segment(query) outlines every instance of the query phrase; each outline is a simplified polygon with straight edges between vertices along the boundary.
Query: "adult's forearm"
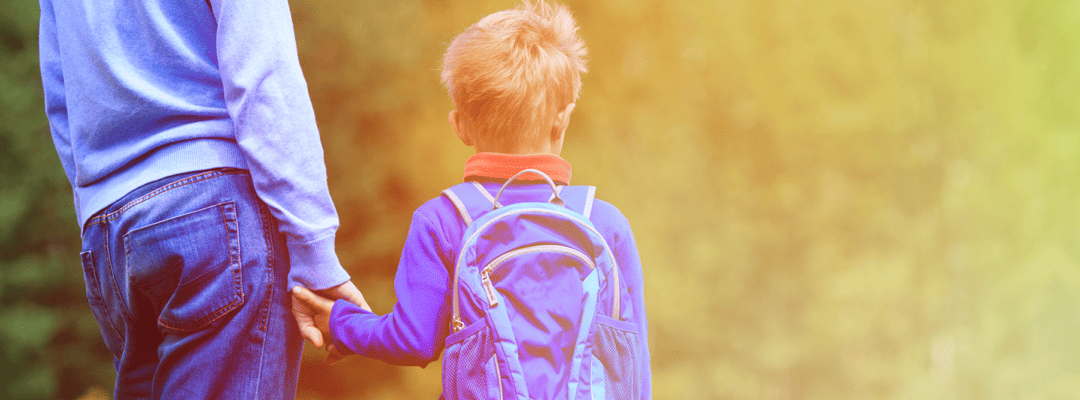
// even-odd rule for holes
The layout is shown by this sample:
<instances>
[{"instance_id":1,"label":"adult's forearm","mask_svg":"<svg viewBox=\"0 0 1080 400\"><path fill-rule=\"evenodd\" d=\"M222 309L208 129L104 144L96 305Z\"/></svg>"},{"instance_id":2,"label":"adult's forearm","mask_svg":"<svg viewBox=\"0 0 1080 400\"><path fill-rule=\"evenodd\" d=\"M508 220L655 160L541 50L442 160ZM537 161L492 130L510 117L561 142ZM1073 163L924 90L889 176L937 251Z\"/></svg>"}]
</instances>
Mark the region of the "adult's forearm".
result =
<instances>
[{"instance_id":1,"label":"adult's forearm","mask_svg":"<svg viewBox=\"0 0 1080 400\"><path fill-rule=\"evenodd\" d=\"M350 279L335 254L334 239L339 222L327 185L323 151L308 91L298 59L292 22L287 0L253 1L213 0L212 5L218 23L217 36L218 60L227 106L234 123L235 136L245 156L258 195L269 207L286 239L291 261L289 288L299 284L315 290L336 286Z\"/></svg>"}]
</instances>

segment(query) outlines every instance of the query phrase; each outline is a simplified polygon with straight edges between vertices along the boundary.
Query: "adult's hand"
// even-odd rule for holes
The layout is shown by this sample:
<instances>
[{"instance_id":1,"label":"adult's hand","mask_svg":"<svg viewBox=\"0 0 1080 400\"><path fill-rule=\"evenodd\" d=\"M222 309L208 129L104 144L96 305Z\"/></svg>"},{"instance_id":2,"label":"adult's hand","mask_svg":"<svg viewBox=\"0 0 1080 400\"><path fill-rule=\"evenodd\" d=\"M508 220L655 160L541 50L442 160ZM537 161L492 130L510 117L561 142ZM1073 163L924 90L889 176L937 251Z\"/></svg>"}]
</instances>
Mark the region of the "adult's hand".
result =
<instances>
[{"instance_id":1,"label":"adult's hand","mask_svg":"<svg viewBox=\"0 0 1080 400\"><path fill-rule=\"evenodd\" d=\"M319 310L301 301L299 301L292 295L292 311L300 330L301 336L310 341L318 348L322 348L324 344L323 334L318 328L315 323L315 317L319 314ZM330 288L317 291L315 292L321 296L332 300L343 299L355 304L370 312L370 307L359 290L350 280L340 285Z\"/></svg>"},{"instance_id":2,"label":"adult's hand","mask_svg":"<svg viewBox=\"0 0 1080 400\"><path fill-rule=\"evenodd\" d=\"M355 285L350 280L340 285L327 289L316 291L314 292L329 299L343 299L359 306L367 311L371 311L370 307L366 302L365 298Z\"/></svg>"}]
</instances>

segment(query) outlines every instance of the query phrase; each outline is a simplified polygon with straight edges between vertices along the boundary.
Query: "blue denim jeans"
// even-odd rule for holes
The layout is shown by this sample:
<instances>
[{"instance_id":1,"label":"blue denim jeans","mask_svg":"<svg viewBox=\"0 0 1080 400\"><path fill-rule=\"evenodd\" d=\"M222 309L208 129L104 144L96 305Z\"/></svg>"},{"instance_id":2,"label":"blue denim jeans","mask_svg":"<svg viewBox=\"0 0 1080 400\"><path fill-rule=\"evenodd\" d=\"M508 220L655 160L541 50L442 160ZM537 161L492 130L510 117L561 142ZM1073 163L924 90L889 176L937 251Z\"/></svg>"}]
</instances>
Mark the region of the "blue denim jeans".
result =
<instances>
[{"instance_id":1,"label":"blue denim jeans","mask_svg":"<svg viewBox=\"0 0 1080 400\"><path fill-rule=\"evenodd\" d=\"M115 398L274 399L295 397L302 341L290 310L290 300L286 288L289 260L283 237L264 203L257 198L248 172L240 169L216 169L177 175L142 186L91 218L84 229L82 260L88 299L106 344L113 354L116 371Z\"/></svg>"}]
</instances>

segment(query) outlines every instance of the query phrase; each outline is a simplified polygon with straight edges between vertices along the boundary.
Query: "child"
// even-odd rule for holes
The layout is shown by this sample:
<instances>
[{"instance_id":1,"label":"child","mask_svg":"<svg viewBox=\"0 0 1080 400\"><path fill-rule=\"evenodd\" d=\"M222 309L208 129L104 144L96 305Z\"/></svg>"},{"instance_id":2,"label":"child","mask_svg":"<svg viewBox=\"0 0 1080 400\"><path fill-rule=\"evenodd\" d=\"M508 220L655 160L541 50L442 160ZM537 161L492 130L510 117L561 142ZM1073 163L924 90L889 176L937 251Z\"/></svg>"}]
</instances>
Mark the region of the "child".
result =
<instances>
[{"instance_id":1,"label":"child","mask_svg":"<svg viewBox=\"0 0 1080 400\"><path fill-rule=\"evenodd\" d=\"M489 194L495 194L510 177L525 169L538 169L560 185L570 184L571 164L559 157L566 129L578 95L587 51L567 7L540 2L488 15L456 37L445 54L442 78L456 108L448 114L450 123L459 139L478 152L465 163L464 180L479 183ZM346 301L332 302L298 286L293 299L317 311L316 326L330 337L331 353L358 354L396 365L425 365L439 358L451 329L451 296L455 266L468 223L455 206L457 199L441 196L425 203L415 211L396 275L395 286L398 302L391 313L380 316ZM616 207L598 199L592 203L590 220L609 247L618 267L616 285L622 286L620 319L635 325L639 365L632 366L641 384L629 392L633 398L651 398L651 381L641 265L629 223ZM540 179L508 185L497 201L505 205L525 201L548 202L553 188ZM566 388L555 388L551 382L529 383L530 395L536 398L566 397Z\"/></svg>"}]
</instances>

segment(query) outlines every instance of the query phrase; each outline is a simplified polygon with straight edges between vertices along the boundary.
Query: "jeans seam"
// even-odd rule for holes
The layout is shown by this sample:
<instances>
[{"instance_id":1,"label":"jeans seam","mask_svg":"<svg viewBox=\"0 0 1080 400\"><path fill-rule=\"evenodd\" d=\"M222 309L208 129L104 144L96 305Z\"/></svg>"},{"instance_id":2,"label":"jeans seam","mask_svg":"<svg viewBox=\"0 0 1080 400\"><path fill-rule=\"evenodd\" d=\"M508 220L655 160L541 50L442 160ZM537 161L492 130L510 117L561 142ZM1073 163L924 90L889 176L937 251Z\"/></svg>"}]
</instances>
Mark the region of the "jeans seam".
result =
<instances>
[{"instance_id":1,"label":"jeans seam","mask_svg":"<svg viewBox=\"0 0 1080 400\"><path fill-rule=\"evenodd\" d=\"M255 394L254 398L259 398L262 387L262 376L264 372L263 364L266 356L265 352L268 340L272 336L269 330L268 321L273 311L274 297L273 285L274 283L274 254L276 249L274 246L272 238L271 225L267 216L268 212L263 204L258 204L258 210L264 234L264 238L267 248L267 288L265 304L265 311L260 313L262 320L259 325L261 330L264 332L262 345L260 349L260 362L255 387Z\"/></svg>"},{"instance_id":2,"label":"jeans seam","mask_svg":"<svg viewBox=\"0 0 1080 400\"><path fill-rule=\"evenodd\" d=\"M110 227L106 224L104 228L105 233L103 240L106 260L106 264L109 269L108 276L109 281L112 285L116 295L119 297L120 311L125 320L132 323L134 320L127 311L128 303L127 299L120 296L120 294L125 292L120 291L119 286L116 280L115 275L114 263L115 259L113 256L109 238L110 238ZM125 258L125 265L126 263L126 256ZM112 323L111 318L110 319L110 323Z\"/></svg>"},{"instance_id":3,"label":"jeans seam","mask_svg":"<svg viewBox=\"0 0 1080 400\"><path fill-rule=\"evenodd\" d=\"M274 257L276 250L272 238L272 225L268 216L268 212L263 204L258 204L258 210L263 229L265 243L267 250L267 270L266 303L265 305L266 309L262 316L262 321L260 321L260 329L265 332L269 330L267 327L273 303L272 292L274 281Z\"/></svg>"},{"instance_id":4,"label":"jeans seam","mask_svg":"<svg viewBox=\"0 0 1080 400\"><path fill-rule=\"evenodd\" d=\"M238 301L240 303L244 302L246 297L243 288L242 276L243 264L242 249L241 245L243 241L241 237L241 230L239 227L239 215L233 215L234 220L236 237L235 243L236 251L236 259L232 261L237 265L233 275L235 287L240 290L240 297ZM222 213L222 221L227 230L229 229L228 220L225 215L225 213ZM233 204L233 214L239 214L239 209ZM232 257L232 253L230 250L230 257Z\"/></svg>"},{"instance_id":5,"label":"jeans seam","mask_svg":"<svg viewBox=\"0 0 1080 400\"><path fill-rule=\"evenodd\" d=\"M108 329L113 333L113 337L115 341L123 341L112 319L111 314L103 298L104 294L100 292L104 289L100 283L100 279L98 276L98 268L93 263L93 259L88 267L89 267L89 278L94 279L91 283L94 289L98 291L99 303L95 306L98 308L104 313L106 321L104 322L108 325ZM108 252L106 248L106 261L109 262ZM111 271L111 266L108 270ZM95 305L91 304L92 308Z\"/></svg>"},{"instance_id":6,"label":"jeans seam","mask_svg":"<svg viewBox=\"0 0 1080 400\"><path fill-rule=\"evenodd\" d=\"M167 322L161 318L157 318L157 323L164 327L178 331L190 331L197 330L221 317L223 315L235 309L237 305L244 302L245 295L243 291L241 270L242 268L242 257L240 257L240 233L238 228L235 235L236 249L236 254L234 255L231 250L233 237L230 236L229 269L233 269L234 286L240 291L238 299L222 306L210 314L194 322L192 325L197 325L197 328L176 326ZM226 228L229 233L228 220L225 216L225 212L221 212L222 223ZM233 204L231 203L222 203L225 204Z\"/></svg>"},{"instance_id":7,"label":"jeans seam","mask_svg":"<svg viewBox=\"0 0 1080 400\"><path fill-rule=\"evenodd\" d=\"M87 225L88 226L114 219L118 217L133 207L147 201L152 198L167 192L187 185L222 176L241 173L240 170L232 171L212 170L171 182L125 204L118 210L96 216L91 218Z\"/></svg>"}]
</instances>

